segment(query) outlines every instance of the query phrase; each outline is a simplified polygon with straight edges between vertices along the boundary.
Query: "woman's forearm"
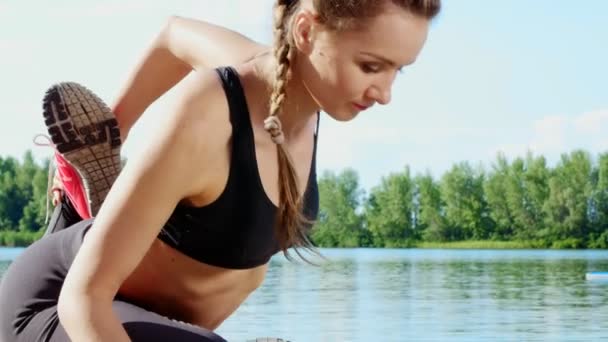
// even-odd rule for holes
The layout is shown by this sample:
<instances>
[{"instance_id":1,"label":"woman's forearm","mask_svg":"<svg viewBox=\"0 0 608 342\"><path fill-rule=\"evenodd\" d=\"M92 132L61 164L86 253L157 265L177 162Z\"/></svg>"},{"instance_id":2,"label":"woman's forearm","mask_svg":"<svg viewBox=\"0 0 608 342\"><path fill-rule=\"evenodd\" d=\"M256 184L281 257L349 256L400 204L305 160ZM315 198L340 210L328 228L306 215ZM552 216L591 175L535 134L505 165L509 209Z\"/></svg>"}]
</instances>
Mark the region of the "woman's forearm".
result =
<instances>
[{"instance_id":1,"label":"woman's forearm","mask_svg":"<svg viewBox=\"0 0 608 342\"><path fill-rule=\"evenodd\" d=\"M131 128L147 107L187 75L193 67L179 58L170 51L168 42L171 28L171 19L166 24L147 49L139 62L131 72L112 106L112 110L115 115L119 125L122 140L125 140Z\"/></svg>"},{"instance_id":2,"label":"woman's forearm","mask_svg":"<svg viewBox=\"0 0 608 342\"><path fill-rule=\"evenodd\" d=\"M148 106L165 93L186 76L192 69L213 68L223 65L233 65L244 61L263 51L265 47L236 32L208 23L192 19L177 17L171 17L145 53L140 62L129 76L112 107L118 121L122 139L125 139L130 129Z\"/></svg>"},{"instance_id":3,"label":"woman's forearm","mask_svg":"<svg viewBox=\"0 0 608 342\"><path fill-rule=\"evenodd\" d=\"M130 342L130 339L122 325L113 312L111 300L95 300L92 298L83 296L67 298L63 297L60 301L58 312L59 318L61 323L69 337L73 341L80 341L103 342L107 341L126 342Z\"/></svg>"}]
</instances>

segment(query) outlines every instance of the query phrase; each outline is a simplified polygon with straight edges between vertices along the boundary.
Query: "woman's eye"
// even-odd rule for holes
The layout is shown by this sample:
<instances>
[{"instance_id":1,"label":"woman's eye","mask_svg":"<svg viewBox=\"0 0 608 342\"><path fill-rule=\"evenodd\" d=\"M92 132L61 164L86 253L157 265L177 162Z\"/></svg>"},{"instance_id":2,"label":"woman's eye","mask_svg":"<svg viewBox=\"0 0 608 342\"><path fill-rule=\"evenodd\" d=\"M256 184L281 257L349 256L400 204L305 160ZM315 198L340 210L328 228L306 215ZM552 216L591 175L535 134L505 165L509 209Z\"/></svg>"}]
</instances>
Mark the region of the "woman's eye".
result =
<instances>
[{"instance_id":1,"label":"woman's eye","mask_svg":"<svg viewBox=\"0 0 608 342\"><path fill-rule=\"evenodd\" d=\"M366 73L375 73L381 70L380 69L377 65L375 65L367 63L362 63L360 66L362 71Z\"/></svg>"}]
</instances>

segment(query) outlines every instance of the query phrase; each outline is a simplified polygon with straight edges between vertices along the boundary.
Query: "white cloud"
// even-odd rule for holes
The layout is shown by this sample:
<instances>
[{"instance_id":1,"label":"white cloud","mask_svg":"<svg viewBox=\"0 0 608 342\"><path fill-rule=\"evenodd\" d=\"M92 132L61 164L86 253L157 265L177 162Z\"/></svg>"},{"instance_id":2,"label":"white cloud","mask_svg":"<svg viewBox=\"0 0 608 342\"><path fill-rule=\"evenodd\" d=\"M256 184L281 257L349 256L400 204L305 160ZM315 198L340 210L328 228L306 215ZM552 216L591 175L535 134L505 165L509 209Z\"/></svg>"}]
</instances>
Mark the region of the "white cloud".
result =
<instances>
[{"instance_id":1,"label":"white cloud","mask_svg":"<svg viewBox=\"0 0 608 342\"><path fill-rule=\"evenodd\" d=\"M529 144L530 149L535 152L550 152L561 151L564 149L566 141L566 132L569 125L569 121L567 117L560 115L548 116L536 121L533 125L533 129L534 135Z\"/></svg>"},{"instance_id":2,"label":"white cloud","mask_svg":"<svg viewBox=\"0 0 608 342\"><path fill-rule=\"evenodd\" d=\"M536 154L542 154L551 151L559 150L564 138L563 117L557 116L550 116L540 119L526 122L518 118L519 123L512 126L501 127L499 126L490 128L488 133L495 136L494 144L488 144L484 150L482 158L494 162L498 154L502 154L509 159L525 156L529 152Z\"/></svg>"},{"instance_id":3,"label":"white cloud","mask_svg":"<svg viewBox=\"0 0 608 342\"><path fill-rule=\"evenodd\" d=\"M488 155L495 156L499 151L510 157L524 156L529 150L538 155L556 155L580 148L590 151L591 153L600 152L608 150L608 110L604 109L583 113L576 116L558 115L547 116L533 122L529 126L530 133L526 138L524 134L522 141L505 143L488 150ZM526 132L525 125L521 131Z\"/></svg>"},{"instance_id":4,"label":"white cloud","mask_svg":"<svg viewBox=\"0 0 608 342\"><path fill-rule=\"evenodd\" d=\"M574 126L576 130L582 133L597 134L604 132L604 134L608 133L608 108L603 110L598 110L584 113L573 119Z\"/></svg>"}]
</instances>

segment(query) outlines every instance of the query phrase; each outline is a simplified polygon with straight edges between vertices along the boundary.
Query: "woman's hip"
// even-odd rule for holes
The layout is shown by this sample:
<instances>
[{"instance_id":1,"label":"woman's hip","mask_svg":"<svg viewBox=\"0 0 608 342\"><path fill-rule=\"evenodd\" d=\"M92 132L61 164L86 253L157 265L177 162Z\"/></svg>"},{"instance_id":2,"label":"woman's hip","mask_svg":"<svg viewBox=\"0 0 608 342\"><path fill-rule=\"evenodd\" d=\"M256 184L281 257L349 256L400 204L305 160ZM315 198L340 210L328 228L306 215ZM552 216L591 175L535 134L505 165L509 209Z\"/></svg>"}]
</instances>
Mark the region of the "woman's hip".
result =
<instances>
[{"instance_id":1,"label":"woman's hip","mask_svg":"<svg viewBox=\"0 0 608 342\"><path fill-rule=\"evenodd\" d=\"M11 264L4 275L0 283L0 340L9 342L10 341L25 340L25 334L31 341L38 340L29 334L36 330L37 334L52 331L57 324L56 306L65 277L83 240L84 236L92 224L92 220L87 220L78 223L68 229L48 235L37 241L24 250ZM36 329L32 329L32 325L37 325Z\"/></svg>"}]
</instances>

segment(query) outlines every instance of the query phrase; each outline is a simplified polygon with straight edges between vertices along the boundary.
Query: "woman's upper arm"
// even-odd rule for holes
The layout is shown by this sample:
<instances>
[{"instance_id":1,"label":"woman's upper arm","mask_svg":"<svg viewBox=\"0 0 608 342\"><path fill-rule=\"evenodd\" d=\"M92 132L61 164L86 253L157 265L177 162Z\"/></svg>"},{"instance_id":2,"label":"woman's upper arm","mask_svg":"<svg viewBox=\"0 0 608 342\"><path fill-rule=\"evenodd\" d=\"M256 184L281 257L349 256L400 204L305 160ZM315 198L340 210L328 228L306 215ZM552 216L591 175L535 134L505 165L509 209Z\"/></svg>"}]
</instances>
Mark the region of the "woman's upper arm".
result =
<instances>
[{"instance_id":1,"label":"woman's upper arm","mask_svg":"<svg viewBox=\"0 0 608 342\"><path fill-rule=\"evenodd\" d=\"M200 192L204 186L204 166L219 146L215 141L221 141L223 137L213 136L217 130L207 128L206 121L212 122L213 118L201 103L217 102L216 90L217 76L208 71L205 76L191 74L178 91L176 115L166 115L166 122L149 135L148 147L144 152L130 158L105 200L75 259L66 279L64 289L77 293L112 299L124 281L140 262L179 201L185 197ZM204 142L200 141L201 137L206 137Z\"/></svg>"},{"instance_id":2,"label":"woman's upper arm","mask_svg":"<svg viewBox=\"0 0 608 342\"><path fill-rule=\"evenodd\" d=\"M269 48L258 43L237 32L206 22L194 19L175 16L169 19L166 28L165 36L169 50L180 59L191 65L194 69L207 68L215 68L219 66L240 64Z\"/></svg>"}]
</instances>

